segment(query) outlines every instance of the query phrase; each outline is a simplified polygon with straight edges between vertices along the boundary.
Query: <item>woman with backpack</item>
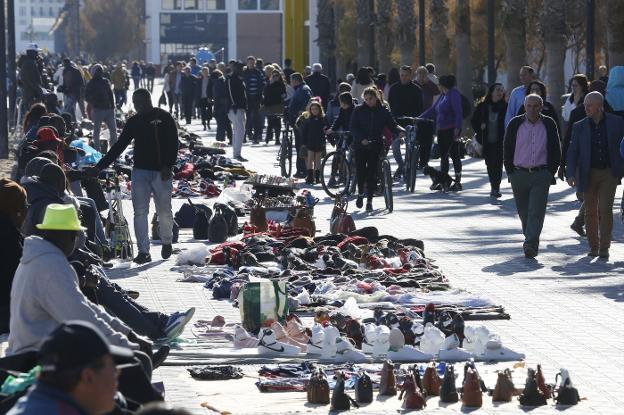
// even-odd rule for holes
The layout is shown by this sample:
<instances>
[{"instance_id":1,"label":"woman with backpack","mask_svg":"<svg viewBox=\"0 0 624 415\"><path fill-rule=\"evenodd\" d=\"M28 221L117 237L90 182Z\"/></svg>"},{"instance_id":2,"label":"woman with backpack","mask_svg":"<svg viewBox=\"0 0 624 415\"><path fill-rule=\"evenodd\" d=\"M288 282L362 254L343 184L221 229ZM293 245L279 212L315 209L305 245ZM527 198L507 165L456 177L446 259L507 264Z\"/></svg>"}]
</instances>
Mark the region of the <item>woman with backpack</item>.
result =
<instances>
[{"instance_id":1,"label":"woman with backpack","mask_svg":"<svg viewBox=\"0 0 624 415\"><path fill-rule=\"evenodd\" d=\"M490 196L496 198L501 197L500 188L500 184L502 180L503 158L503 145L505 126L504 121L507 108L507 104L504 98L505 92L503 85L500 83L494 83L489 88L486 95L481 102L478 103L473 114L471 121L472 126L475 133L477 142L482 145L482 154L485 160L488 175L491 187Z\"/></svg>"},{"instance_id":2,"label":"woman with backpack","mask_svg":"<svg viewBox=\"0 0 624 415\"><path fill-rule=\"evenodd\" d=\"M320 183L320 167L321 157L325 150L326 140L325 130L327 126L325 119L325 114L319 101L312 99L308 105L307 111L302 114L303 120L301 127L302 143L305 147L307 151L307 158L306 162L307 168L307 173L306 184Z\"/></svg>"},{"instance_id":3,"label":"woman with backpack","mask_svg":"<svg viewBox=\"0 0 624 415\"><path fill-rule=\"evenodd\" d=\"M456 82L455 76L451 75L444 75L439 78L439 87L441 94L433 106L420 115L421 118L428 118L434 120L436 124L438 146L441 160L440 165L442 173L448 174L449 168L449 164L448 157L450 156L452 160L455 173L455 181L450 190L454 191L458 191L462 190L461 181L462 166L459 145L459 141L461 134L463 120L462 97L459 91L455 88Z\"/></svg>"}]
</instances>

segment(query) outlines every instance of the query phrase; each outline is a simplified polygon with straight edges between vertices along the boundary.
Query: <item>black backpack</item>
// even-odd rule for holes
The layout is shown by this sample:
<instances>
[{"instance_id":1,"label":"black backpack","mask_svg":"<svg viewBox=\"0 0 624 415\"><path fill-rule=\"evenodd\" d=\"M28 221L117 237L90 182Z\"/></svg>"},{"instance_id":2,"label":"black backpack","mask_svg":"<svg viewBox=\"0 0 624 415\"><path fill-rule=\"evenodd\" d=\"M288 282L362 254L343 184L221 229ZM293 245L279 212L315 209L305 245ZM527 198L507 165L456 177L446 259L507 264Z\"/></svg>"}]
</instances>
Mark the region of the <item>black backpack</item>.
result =
<instances>
[{"instance_id":1,"label":"black backpack","mask_svg":"<svg viewBox=\"0 0 624 415\"><path fill-rule=\"evenodd\" d=\"M370 378L367 373L363 371L358 378L356 382L355 389L355 400L360 403L371 403L373 400L373 395L372 382Z\"/></svg>"},{"instance_id":2,"label":"black backpack","mask_svg":"<svg viewBox=\"0 0 624 415\"><path fill-rule=\"evenodd\" d=\"M472 106L471 102L467 97L462 94L460 94L461 99L462 115L463 119L467 118L471 115L472 111Z\"/></svg>"},{"instance_id":3,"label":"black backpack","mask_svg":"<svg viewBox=\"0 0 624 415\"><path fill-rule=\"evenodd\" d=\"M197 208L195 215L195 219L193 225L193 238L196 240L207 240L209 235L209 218L206 211Z\"/></svg>"},{"instance_id":4,"label":"black backpack","mask_svg":"<svg viewBox=\"0 0 624 415\"><path fill-rule=\"evenodd\" d=\"M154 213L152 219L151 223L152 227L152 240L160 240L159 229L159 221L157 213ZM178 243L179 235L179 227L174 218L172 232L173 234L172 243Z\"/></svg>"},{"instance_id":5,"label":"black backpack","mask_svg":"<svg viewBox=\"0 0 624 415\"><path fill-rule=\"evenodd\" d=\"M216 203L214 206L215 212L218 207L221 211L223 216L224 217L228 227L228 231L227 236L233 236L237 235L238 231L238 217L234 208L226 204Z\"/></svg>"},{"instance_id":6,"label":"black backpack","mask_svg":"<svg viewBox=\"0 0 624 415\"><path fill-rule=\"evenodd\" d=\"M210 222L208 233L208 241L215 243L221 243L226 241L228 237L228 224L225 216L221 207L224 205L219 204L215 204L214 209L214 214Z\"/></svg>"},{"instance_id":7,"label":"black backpack","mask_svg":"<svg viewBox=\"0 0 624 415\"><path fill-rule=\"evenodd\" d=\"M184 203L174 216L175 220L181 228L192 228L195 220L195 209L192 205L188 203Z\"/></svg>"},{"instance_id":8,"label":"black backpack","mask_svg":"<svg viewBox=\"0 0 624 415\"><path fill-rule=\"evenodd\" d=\"M451 365L447 365L445 371L444 379L440 388L440 401L444 403L454 403L458 402L459 398L456 388L455 383L456 382L455 377L454 367Z\"/></svg>"}]
</instances>

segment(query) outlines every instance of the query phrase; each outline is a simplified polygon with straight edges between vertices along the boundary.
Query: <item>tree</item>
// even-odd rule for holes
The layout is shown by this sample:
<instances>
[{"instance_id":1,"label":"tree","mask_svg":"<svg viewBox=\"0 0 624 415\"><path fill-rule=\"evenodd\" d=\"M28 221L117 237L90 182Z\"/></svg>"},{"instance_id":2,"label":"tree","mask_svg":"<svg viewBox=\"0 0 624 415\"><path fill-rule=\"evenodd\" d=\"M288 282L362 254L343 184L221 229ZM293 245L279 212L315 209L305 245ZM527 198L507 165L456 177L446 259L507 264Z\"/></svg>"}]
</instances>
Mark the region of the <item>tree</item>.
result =
<instances>
[{"instance_id":1,"label":"tree","mask_svg":"<svg viewBox=\"0 0 624 415\"><path fill-rule=\"evenodd\" d=\"M507 73L507 90L510 91L519 84L519 71L522 66L527 64L525 48L527 11L527 4L525 0L501 0L501 7L500 20L503 27L503 35L506 46L505 53L505 58Z\"/></svg>"},{"instance_id":2,"label":"tree","mask_svg":"<svg viewBox=\"0 0 624 415\"><path fill-rule=\"evenodd\" d=\"M370 0L356 0L357 26L357 62L359 67L365 66L373 64L372 59L375 56L371 56L371 48L375 47L370 43L372 26L372 15L370 7Z\"/></svg>"},{"instance_id":3,"label":"tree","mask_svg":"<svg viewBox=\"0 0 624 415\"><path fill-rule=\"evenodd\" d=\"M566 7L566 0L543 0L540 15L541 30L545 46L546 58L546 74L549 90L549 99L555 109L560 108L561 102L561 96L565 91L564 68L565 57L567 46L567 30L565 17Z\"/></svg>"},{"instance_id":4,"label":"tree","mask_svg":"<svg viewBox=\"0 0 624 415\"><path fill-rule=\"evenodd\" d=\"M472 100L473 96L472 91L472 65L471 50L470 7L470 2L463 0L456 0L456 49L457 85L460 92L465 96Z\"/></svg>"},{"instance_id":5,"label":"tree","mask_svg":"<svg viewBox=\"0 0 624 415\"><path fill-rule=\"evenodd\" d=\"M431 42L433 61L439 74L448 74L450 70L450 58L451 52L449 39L447 31L449 16L446 0L429 0L431 22L430 26Z\"/></svg>"},{"instance_id":6,"label":"tree","mask_svg":"<svg viewBox=\"0 0 624 415\"><path fill-rule=\"evenodd\" d=\"M620 0L607 0L607 31L608 53L608 59L609 67L624 65L624 3Z\"/></svg>"},{"instance_id":7,"label":"tree","mask_svg":"<svg viewBox=\"0 0 624 415\"><path fill-rule=\"evenodd\" d=\"M379 72L387 73L392 65L391 55L393 50L393 27L392 22L393 4L393 0L376 0L376 43L377 59L379 67Z\"/></svg>"},{"instance_id":8,"label":"tree","mask_svg":"<svg viewBox=\"0 0 624 415\"><path fill-rule=\"evenodd\" d=\"M320 61L333 83L335 80L335 67L336 41L334 29L335 25L334 20L334 6L332 0L318 0L317 6L318 10L317 26L319 35L318 36L317 43L319 47Z\"/></svg>"},{"instance_id":9,"label":"tree","mask_svg":"<svg viewBox=\"0 0 624 415\"><path fill-rule=\"evenodd\" d=\"M411 65L412 61L413 51L416 41L415 33L416 27L415 4L415 0L397 0L397 20L396 37L398 41L400 56L400 61L401 65Z\"/></svg>"}]
</instances>

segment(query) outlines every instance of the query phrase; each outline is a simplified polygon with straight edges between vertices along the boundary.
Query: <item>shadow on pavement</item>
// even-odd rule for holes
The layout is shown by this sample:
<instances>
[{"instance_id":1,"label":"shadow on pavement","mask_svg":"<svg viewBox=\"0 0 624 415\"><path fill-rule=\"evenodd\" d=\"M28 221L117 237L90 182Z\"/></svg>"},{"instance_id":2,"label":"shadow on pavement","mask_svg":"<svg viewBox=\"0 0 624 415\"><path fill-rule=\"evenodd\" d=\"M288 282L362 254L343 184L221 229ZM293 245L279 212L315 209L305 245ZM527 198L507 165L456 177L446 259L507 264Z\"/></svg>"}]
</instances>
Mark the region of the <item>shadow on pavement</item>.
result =
<instances>
[{"instance_id":1,"label":"shadow on pavement","mask_svg":"<svg viewBox=\"0 0 624 415\"><path fill-rule=\"evenodd\" d=\"M494 273L501 276L508 276L520 273L532 272L544 268L544 265L535 259L529 259L522 256L522 251L518 248L519 254L517 257L495 264L481 268L483 272Z\"/></svg>"}]
</instances>

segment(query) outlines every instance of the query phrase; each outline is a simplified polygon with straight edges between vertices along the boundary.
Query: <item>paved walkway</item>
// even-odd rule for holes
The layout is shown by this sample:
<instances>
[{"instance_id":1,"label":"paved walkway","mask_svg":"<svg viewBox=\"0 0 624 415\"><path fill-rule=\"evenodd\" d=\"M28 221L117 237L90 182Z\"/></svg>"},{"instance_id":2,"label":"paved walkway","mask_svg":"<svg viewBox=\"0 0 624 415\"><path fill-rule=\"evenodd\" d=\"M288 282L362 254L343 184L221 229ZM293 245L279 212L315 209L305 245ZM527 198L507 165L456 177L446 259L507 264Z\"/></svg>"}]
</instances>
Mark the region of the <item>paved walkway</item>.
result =
<instances>
[{"instance_id":1,"label":"paved walkway","mask_svg":"<svg viewBox=\"0 0 624 415\"><path fill-rule=\"evenodd\" d=\"M508 321L489 321L486 325L500 334L505 344L516 350L525 352L529 366L542 363L548 383L552 382L560 367L568 368L582 396L588 400L565 412L584 414L594 413L609 414L623 413L624 401L624 337L618 330L624 315L624 285L621 274L624 267L624 247L621 243L623 230L618 215L614 232L616 241L612 248L610 261L592 260L585 256L588 244L569 229L577 205L573 192L561 181L551 189L550 203L542 237L540 254L535 261L523 258L520 226L508 183L503 183L501 201L491 201L483 160L464 159L464 192L450 194L430 193L429 179L419 176L414 195L396 191L394 213L389 214L379 209L369 215L356 210L354 217L358 227L374 225L383 233L424 239L427 256L434 258L455 286L491 298L494 303L503 305L513 318ZM305 394L289 393L262 394L255 388L253 379L215 383L194 381L182 367L164 367L155 371L155 380L164 380L168 401L200 414L209 412L198 405L206 400L217 408L238 413L327 412L327 407L316 410L305 406ZM174 282L181 274L170 271L173 261L156 261L145 267L112 271L120 285L141 291L140 302L156 309L171 312L197 306L196 318L211 319L216 313L224 315L227 321L237 321L239 312L228 303L211 300L211 292L196 284ZM277 147L245 145L243 155L250 160L247 167L263 173L279 174L273 163ZM317 227L322 233L327 231L331 202L325 198L316 209ZM522 413L516 402L495 407L485 397L484 413ZM395 398L384 403L378 401L358 412L388 412L400 408ZM430 400L428 409L446 413L461 413L460 405L442 407ZM190 232L181 233L181 247L192 247ZM200 132L201 126L193 125L192 129L209 139L214 136L214 128L206 134ZM536 409L534 413L555 413L554 406ZM521 369L515 379L516 384L523 385L525 372ZM322 200L325 196L320 186L315 186L313 193ZM159 259L159 246L153 246L152 256ZM374 207L381 208L384 200L376 198ZM174 209L184 201L175 200ZM185 335L192 336L188 328Z\"/></svg>"}]
</instances>

